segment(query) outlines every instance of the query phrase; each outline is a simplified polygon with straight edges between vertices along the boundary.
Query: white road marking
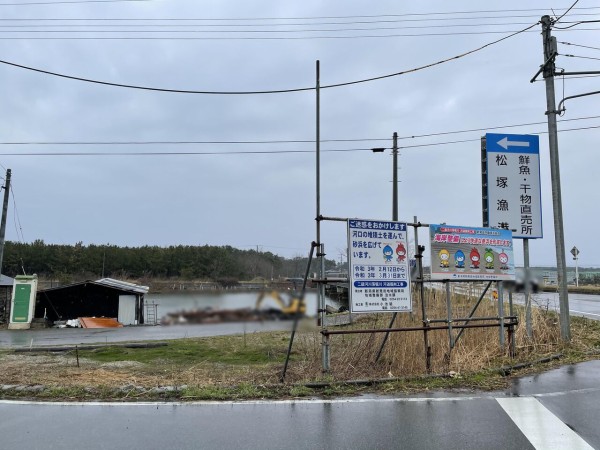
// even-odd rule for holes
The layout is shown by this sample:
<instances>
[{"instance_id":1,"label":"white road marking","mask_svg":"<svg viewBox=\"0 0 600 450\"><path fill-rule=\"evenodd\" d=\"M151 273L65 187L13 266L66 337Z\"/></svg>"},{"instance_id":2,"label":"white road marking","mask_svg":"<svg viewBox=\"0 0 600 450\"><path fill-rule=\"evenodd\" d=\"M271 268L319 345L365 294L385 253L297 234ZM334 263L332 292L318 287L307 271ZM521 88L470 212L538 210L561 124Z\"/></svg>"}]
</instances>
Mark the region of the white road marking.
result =
<instances>
[{"instance_id":1,"label":"white road marking","mask_svg":"<svg viewBox=\"0 0 600 450\"><path fill-rule=\"evenodd\" d=\"M516 398L497 398L496 400L534 447L539 450L588 450L593 448L576 433L545 407L536 399L532 397L518 397Z\"/></svg>"}]
</instances>

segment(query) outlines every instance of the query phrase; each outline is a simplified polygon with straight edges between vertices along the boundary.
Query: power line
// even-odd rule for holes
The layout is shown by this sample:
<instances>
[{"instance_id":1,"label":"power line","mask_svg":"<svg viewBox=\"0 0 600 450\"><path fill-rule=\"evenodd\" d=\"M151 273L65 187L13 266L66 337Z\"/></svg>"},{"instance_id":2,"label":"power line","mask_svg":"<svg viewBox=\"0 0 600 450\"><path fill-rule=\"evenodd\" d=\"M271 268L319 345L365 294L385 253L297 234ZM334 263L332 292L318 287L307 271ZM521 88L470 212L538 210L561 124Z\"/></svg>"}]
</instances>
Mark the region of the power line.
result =
<instances>
[{"instance_id":1,"label":"power line","mask_svg":"<svg viewBox=\"0 0 600 450\"><path fill-rule=\"evenodd\" d=\"M242 40L249 41L288 41L311 40L337 40L360 39L373 39L411 37L415 38L424 37L438 37L484 35L493 35L511 33L517 34L524 31L504 30L484 31L443 32L378 34L337 35L297 36L186 36L172 36L168 35L162 36L52 36L39 37L31 36L0 37L0 40L12 41L17 40L32 40L83 41L156 41L160 40L167 41L238 41ZM600 31L600 28L575 28L573 29L556 29L565 32ZM524 33L537 33L537 30L528 30ZM156 33L165 34L169 31L152 31ZM114 31L115 35L120 31ZM184 33L175 31L172 33ZM37 30L37 34L42 33ZM138 33L146 33L142 31Z\"/></svg>"},{"instance_id":2,"label":"power line","mask_svg":"<svg viewBox=\"0 0 600 450\"><path fill-rule=\"evenodd\" d=\"M478 23L457 23L453 25L425 25L411 26L411 28L433 28L459 26L491 26L503 24L508 25L523 25L528 23L520 22L511 22L481 23L480 20L495 19L536 19L536 16L484 16L480 17L465 17L434 19L415 19L371 20L335 22L270 23L205 23L200 19L183 18L179 19L141 19L137 18L127 19L55 19L0 19L0 22L45 22L49 21L78 22L84 22L75 24L43 25L32 24L22 25L4 25L3 27L23 28L30 27L83 27L92 28L97 27L176 27L180 28L185 27L220 28L229 27L255 27L268 28L283 26L287 27L308 26L356 25L394 24L406 22L426 22L449 21L454 23L458 21L478 21ZM130 23L123 22L141 22L151 22L146 24ZM584 16L596 16L599 14L595 13ZM99 25L88 22L103 22ZM182 22L201 22L191 24ZM174 23L156 23L158 22L176 22ZM104 22L117 22L112 24Z\"/></svg>"},{"instance_id":3,"label":"power line","mask_svg":"<svg viewBox=\"0 0 600 450\"><path fill-rule=\"evenodd\" d=\"M66 34L81 33L151 33L171 33L175 34L190 33L224 34L225 33L239 34L278 33L309 33L324 32L329 33L355 31L381 31L411 29L442 28L463 28L472 29L473 27L492 26L527 25L531 22L519 22L517 23L501 23L495 24L489 23L461 25L402 26L396 27L347 28L327 29L309 29L287 30L214 30L183 30L179 29L173 30L129 30L125 29L115 30L42 30L35 29L15 30L0 30L0 33L30 33L34 34L47 33L62 33ZM166 27L174 27L171 25L163 25ZM506 32L500 30L495 33L499 33ZM188 27L194 25L182 25ZM6 26L0 26L0 28L6 28ZM22 26L24 29L28 26ZM484 33L489 34L486 32L479 32Z\"/></svg>"},{"instance_id":4,"label":"power line","mask_svg":"<svg viewBox=\"0 0 600 450\"><path fill-rule=\"evenodd\" d=\"M587 49L600 50L600 47L596 47L583 45L570 43L569 42L559 41L560 44L562 44L577 47L585 48Z\"/></svg>"},{"instance_id":5,"label":"power line","mask_svg":"<svg viewBox=\"0 0 600 450\"><path fill-rule=\"evenodd\" d=\"M133 28L161 27L184 28L196 27L201 28L224 28L228 27L249 28L264 28L309 26L356 25L366 25L395 24L408 21L402 20L351 21L349 22L323 22L305 23L249 24L229 23L225 24L221 23L216 24L196 23L154 23L157 21L167 21L160 19L146 19L152 23L143 24L135 23L121 23L137 20L147 20L145 19L122 19L122 21L117 21L117 19L110 19L117 23L112 23L90 24L86 19L83 23L71 24L71 23L51 24L0 25L0 28L54 28L59 27L72 28L76 27L93 28L118 27L122 28L126 27ZM472 23L438 24L405 25L404 28L436 28L459 27L471 27L509 25L525 25L531 22L514 22L502 21L504 22L486 23ZM467 20L496 19L496 17L491 17L485 18L461 18L450 20L455 23L458 20ZM25 19L0 19L0 23L8 21L29 21ZM423 19L418 22L430 22L431 20ZM195 19L187 19L191 22Z\"/></svg>"},{"instance_id":6,"label":"power line","mask_svg":"<svg viewBox=\"0 0 600 450\"><path fill-rule=\"evenodd\" d=\"M163 151L157 152L40 152L18 153L0 153L0 156L200 156L235 155L294 154L301 154L314 153L313 149L308 150L276 150L268 151L264 150L252 151L209 151L201 152L197 151L181 152L167 152ZM480 141L480 137L473 139L469 139L429 143L409 145L402 146L401 149L406 149L428 147ZM339 153L373 151L369 146L364 148L323 149L320 152ZM594 126L581 127L559 130L559 132L579 131L600 128L600 125ZM540 131L530 134L547 134L549 131Z\"/></svg>"},{"instance_id":7,"label":"power line","mask_svg":"<svg viewBox=\"0 0 600 450\"><path fill-rule=\"evenodd\" d=\"M460 36L487 35L494 35L519 32L511 30L499 30L497 31L449 32L450 33L418 33L409 34L405 33L383 34L374 34L344 35L340 36L334 35L304 36L224 36L220 37L216 36L195 37L163 36L156 37L142 36L111 36L113 37L101 36L90 37L82 36L73 36L59 37L55 36L39 37L31 36L9 37L0 37L0 40L12 41L19 40L28 40L87 41L156 41L160 40L181 41L238 41L242 40L249 41L285 41L314 40L333 40L366 39L396 38L405 37L437 37ZM565 31L596 31L600 29L575 29ZM537 33L537 31L533 30L526 33Z\"/></svg>"},{"instance_id":8,"label":"power line","mask_svg":"<svg viewBox=\"0 0 600 450\"><path fill-rule=\"evenodd\" d=\"M0 19L1 20L42 20L46 21L59 20L88 20L92 21L115 20L161 20L184 21L188 20L203 21L260 21L283 20L341 20L348 19L398 17L418 17L440 15L440 16L449 15L466 14L470 15L475 14L489 14L510 13L533 12L545 13L548 9L539 8L535 9L512 9L490 10L458 11L433 12L417 13L389 14L366 15L328 16L310 16L288 17L254 17L222 18L215 17L211 18L165 18L161 19L151 18L135 18L131 19L121 18L51 18L19 19ZM600 7L580 7L572 9L579 11L599 10ZM510 16L508 17L536 17L538 16ZM571 17L578 15L590 15L588 14L572 14ZM444 20L456 20L456 18L450 18ZM435 19L423 19L426 20L437 20Z\"/></svg>"},{"instance_id":9,"label":"power line","mask_svg":"<svg viewBox=\"0 0 600 450\"><path fill-rule=\"evenodd\" d=\"M600 20L591 20L587 21L580 21L573 23L573 24L566 27L554 27L554 29L559 30L568 30L572 28L582 24L599 23L600 21Z\"/></svg>"},{"instance_id":10,"label":"power line","mask_svg":"<svg viewBox=\"0 0 600 450\"><path fill-rule=\"evenodd\" d=\"M555 23L557 23L574 8L580 0L575 0L575 2L559 17L555 20Z\"/></svg>"},{"instance_id":11,"label":"power line","mask_svg":"<svg viewBox=\"0 0 600 450\"><path fill-rule=\"evenodd\" d=\"M17 232L17 239L20 239L24 243L25 241L18 211L16 202L16 198L14 194L14 185L15 184L11 183L10 190L10 194L12 198L13 202L13 207L14 213L13 218L16 234Z\"/></svg>"},{"instance_id":12,"label":"power line","mask_svg":"<svg viewBox=\"0 0 600 450\"><path fill-rule=\"evenodd\" d=\"M589 75L573 76L569 76L568 79L570 80L582 78L591 78L600 76L600 74L587 74ZM535 80L538 81L545 81L543 80ZM559 73L558 75L560 75Z\"/></svg>"},{"instance_id":13,"label":"power line","mask_svg":"<svg viewBox=\"0 0 600 450\"><path fill-rule=\"evenodd\" d=\"M272 23L205 23L205 19L181 18L153 19L131 18L105 18L101 19L89 18L84 19L62 18L37 18L33 19L19 18L0 18L0 23L5 22L84 22L75 24L43 25L27 24L20 27L33 26L43 27L58 26L83 26L88 27L121 26L141 27L156 26L188 27L192 26L211 27L271 27L284 26L288 27L303 26L357 25L390 24L408 22L432 22L447 21L451 22L464 21L478 21L490 19L537 19L538 16L529 15L525 16L496 16L462 17L435 19L396 19L329 22ZM586 17L599 15L598 13L581 14ZM193 24L185 24L181 22L200 22ZM467 26L476 24L464 23L459 25ZM520 23L503 22L508 25ZM137 24L140 22L150 22L147 24ZM88 22L100 22L98 25ZM173 23L156 23L158 22L175 22ZM111 24L105 22L116 22Z\"/></svg>"},{"instance_id":14,"label":"power line","mask_svg":"<svg viewBox=\"0 0 600 450\"><path fill-rule=\"evenodd\" d=\"M10 141L0 142L0 145L101 145L221 145L225 144L229 145L272 144L292 144L315 143L314 139L279 139L275 140L207 140L203 141L195 140L133 141L135 140L121 141ZM545 121L514 124L489 126L485 127L410 135L397 137L400 140L405 140L465 133L521 127L547 124ZM389 137L383 138L353 138L321 139L321 143L336 142L360 142L389 141ZM584 120L599 119L600 115L595 115L558 120L559 123Z\"/></svg>"},{"instance_id":15,"label":"power line","mask_svg":"<svg viewBox=\"0 0 600 450\"><path fill-rule=\"evenodd\" d=\"M309 87L280 90L248 91L214 91L182 90L150 87L109 82L84 78L48 71L18 64L0 59L0 63L36 72L63 78L90 83L116 87L160 92L213 95L245 95L286 93L306 91L311 91L317 89L314 87ZM398 76L419 71L461 58L479 51L522 33L527 31L537 25L537 22L521 30L512 33L501 38L483 45L477 48L449 58L425 65L404 71L365 79L330 85L322 86L321 89L331 88L352 85L374 81Z\"/></svg>"},{"instance_id":16,"label":"power line","mask_svg":"<svg viewBox=\"0 0 600 450\"><path fill-rule=\"evenodd\" d=\"M379 80L415 72L428 68L443 64L454 60L459 59L482 50L488 47L527 31L537 25L537 22L519 31L514 32L508 35L474 49L452 57L405 71L367 79L325 86L323 88L339 87Z\"/></svg>"},{"instance_id":17,"label":"power line","mask_svg":"<svg viewBox=\"0 0 600 450\"><path fill-rule=\"evenodd\" d=\"M560 54L560 56L575 58L584 59L596 60L600 60L600 58L593 57L583 56L568 54Z\"/></svg>"}]
</instances>

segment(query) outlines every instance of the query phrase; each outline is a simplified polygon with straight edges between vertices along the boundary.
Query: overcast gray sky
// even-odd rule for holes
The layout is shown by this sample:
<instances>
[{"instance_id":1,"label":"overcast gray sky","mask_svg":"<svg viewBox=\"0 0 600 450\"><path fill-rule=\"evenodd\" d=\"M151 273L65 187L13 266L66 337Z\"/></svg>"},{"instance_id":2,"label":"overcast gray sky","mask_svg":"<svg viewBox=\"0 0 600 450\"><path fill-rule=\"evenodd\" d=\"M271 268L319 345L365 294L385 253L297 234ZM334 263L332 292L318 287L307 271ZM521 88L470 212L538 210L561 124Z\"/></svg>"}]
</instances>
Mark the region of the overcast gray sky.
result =
<instances>
[{"instance_id":1,"label":"overcast gray sky","mask_svg":"<svg viewBox=\"0 0 600 450\"><path fill-rule=\"evenodd\" d=\"M71 80L0 64L2 95L0 111L0 164L11 169L19 223L11 206L6 238L12 240L129 245L230 245L241 248L258 248L285 256L306 255L315 236L315 143L207 144L63 144L77 142L270 141L313 140L315 136L315 91L262 95L200 95L133 90ZM314 87L316 59L320 60L322 86L404 71L469 51L538 22L542 14L562 14L574 1L503 1L338 2L214 1L180 0L77 2L45 0L18 3L4 0L0 3L0 60L48 71L115 83L183 90L224 91L257 91ZM401 136L399 219L481 227L480 136L486 132L540 134L544 237L530 244L533 265L555 264L552 210L544 83L529 83L543 60L540 24L527 31L469 56L421 71L372 82L321 90L322 212L323 216L391 219L392 167L391 153L373 154L370 147L389 147L394 130ZM600 265L600 240L596 238L598 191L600 96L569 101L559 129L589 128L559 133L566 250L575 245L580 249L580 265ZM559 42L560 55L556 65L569 71L600 70L599 24L589 23L554 32ZM323 223L323 239L328 257L339 260L346 244L346 231L342 222ZM557 102L565 95L599 90L599 77L556 80ZM580 20L600 20L598 2L581 0L563 20L563 27ZM191 155L107 156L118 152L208 153ZM403 137L480 128L486 130L413 139ZM522 264L521 241L515 241L516 263ZM97 156L58 156L64 153L103 153ZM27 156L23 153L52 153L47 156ZM539 123L508 129L505 125ZM357 139L352 142L324 142L339 139Z\"/></svg>"}]
</instances>

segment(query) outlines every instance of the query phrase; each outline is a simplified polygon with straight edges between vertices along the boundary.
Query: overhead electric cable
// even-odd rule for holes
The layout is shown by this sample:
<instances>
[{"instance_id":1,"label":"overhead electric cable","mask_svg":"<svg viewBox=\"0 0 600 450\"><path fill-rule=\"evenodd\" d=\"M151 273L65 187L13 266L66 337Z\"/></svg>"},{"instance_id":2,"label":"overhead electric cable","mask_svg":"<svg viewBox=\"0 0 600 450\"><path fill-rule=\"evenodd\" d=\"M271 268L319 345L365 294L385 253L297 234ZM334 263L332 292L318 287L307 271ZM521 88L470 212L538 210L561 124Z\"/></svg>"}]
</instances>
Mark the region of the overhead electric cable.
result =
<instances>
[{"instance_id":1,"label":"overhead electric cable","mask_svg":"<svg viewBox=\"0 0 600 450\"><path fill-rule=\"evenodd\" d=\"M600 58L593 57L583 56L568 54L558 54L561 56L574 58L585 59L596 60L600 60Z\"/></svg>"},{"instance_id":2,"label":"overhead electric cable","mask_svg":"<svg viewBox=\"0 0 600 450\"><path fill-rule=\"evenodd\" d=\"M0 153L0 156L205 156L228 155L247 155L270 154L299 154L314 153L314 149L310 149L302 150L299 149L295 150L280 150L232 151L187 151L167 152L163 151L155 152L44 152L12 153ZM408 145L404 145L399 148L403 149L418 148L480 141L480 137L473 139L469 139ZM367 151L372 151L371 147L364 148L323 149L322 148L321 152L337 153ZM558 130L560 132L577 131L593 129L599 129L600 125ZM538 131L530 134L547 134L549 131Z\"/></svg>"},{"instance_id":3,"label":"overhead electric cable","mask_svg":"<svg viewBox=\"0 0 600 450\"><path fill-rule=\"evenodd\" d=\"M72 28L76 27L91 28L102 28L115 27L144 28L153 27L162 28L166 27L179 28L229 28L233 27L242 28L263 28L270 29L278 27L293 27L306 26L365 25L396 24L406 21L400 20L354 21L348 22L323 22L305 23L247 24L229 23L225 24L221 23L216 24L196 23L156 23L156 21L142 24L136 23L122 23L130 21L126 19L113 23L104 23L96 24L85 21L81 23L39 24L33 23L13 25L0 25L0 28L55 28L59 27ZM460 18L452 21L452 24L430 24L406 25L395 29L406 28L418 29L435 28L466 27L497 26L504 25L506 26L523 25L531 24L531 21L523 22L511 22L507 21L490 23L484 23L480 22L474 23L454 23L458 20L477 19L486 19L484 18ZM0 19L0 23L4 23L11 19ZM224 31L236 31L234 30L221 30ZM424 22L430 22L427 20L421 20ZM366 30L372 29L370 28L363 28ZM531 19L535 17L527 17Z\"/></svg>"},{"instance_id":4,"label":"overhead electric cable","mask_svg":"<svg viewBox=\"0 0 600 450\"><path fill-rule=\"evenodd\" d=\"M244 21L263 20L267 21L272 20L320 20L347 19L370 18L395 17L414 17L438 15L477 14L490 14L524 12L534 12L545 13L548 9L540 8L534 9L510 9L488 10L454 11L415 13L391 14L363 15L331 16L310 16L288 17L240 17L234 18L230 17L226 18L213 17L193 18L164 18L160 19L154 18L135 18L131 19L121 18L74 18L70 17L60 18L0 19L1 20L88 20L92 21L111 20L186 20L209 21ZM579 11L599 10L600 7L580 7L572 9ZM533 16L515 16L518 17L538 17L538 15ZM447 20L455 20L455 18L451 18ZM436 20L434 19L423 19L426 20Z\"/></svg>"},{"instance_id":5,"label":"overhead electric cable","mask_svg":"<svg viewBox=\"0 0 600 450\"><path fill-rule=\"evenodd\" d=\"M229 145L244 144L280 144L315 143L314 139L278 139L276 140L207 140L203 141L195 140L190 140L136 141L132 140L122 141L10 141L0 142L0 145L109 145L194 145L203 144L218 145L225 144ZM404 140L447 135L492 130L497 130L511 128L546 124L545 120L538 122L530 122L517 124L499 125L476 128L419 134L403 136L398 137L399 140ZM334 142L358 142L389 141L389 137L383 138L355 138L321 139L321 143ZM600 119L600 115L596 115L557 120L559 123L584 120Z\"/></svg>"},{"instance_id":6,"label":"overhead electric cable","mask_svg":"<svg viewBox=\"0 0 600 450\"><path fill-rule=\"evenodd\" d=\"M356 31L383 31L409 29L440 28L465 28L472 29L473 27L492 26L525 25L530 23L521 22L519 23L482 24L470 25L450 25L416 26L384 27L358 28L318 29L280 30L204 30L183 30L179 29L173 30L105 30L41 30L37 29L13 30L4 30L0 29L0 33L33 33L37 34L42 33L116 33L136 33L140 34L145 33L175 33L173 34L194 33L221 34L226 33L239 34L278 33L306 33L327 32L325 33ZM500 30L493 33L505 33ZM479 32L487 34L492 32ZM0 26L1 29L7 26ZM27 26L22 27L27 29Z\"/></svg>"},{"instance_id":7,"label":"overhead electric cable","mask_svg":"<svg viewBox=\"0 0 600 450\"><path fill-rule=\"evenodd\" d=\"M580 0L575 0L575 2L559 17L553 22L556 23L557 23L574 8Z\"/></svg>"},{"instance_id":8,"label":"overhead electric cable","mask_svg":"<svg viewBox=\"0 0 600 450\"><path fill-rule=\"evenodd\" d=\"M562 31L572 29L572 28L582 24L596 23L600 23L600 20L591 20L589 21L581 21L573 23L573 24L566 27L553 27L553 29L560 30ZM593 31L595 29L583 29L588 31L592 30Z\"/></svg>"},{"instance_id":9,"label":"overhead electric cable","mask_svg":"<svg viewBox=\"0 0 600 450\"><path fill-rule=\"evenodd\" d=\"M22 240L23 244L25 241L21 224L16 202L16 198L14 192L14 183L11 183L10 190L10 196L12 197L14 214L13 217L15 228L17 234L17 238ZM16 226L18 222L18 227ZM19 236L20 233L20 238Z\"/></svg>"},{"instance_id":10,"label":"overhead electric cable","mask_svg":"<svg viewBox=\"0 0 600 450\"><path fill-rule=\"evenodd\" d=\"M18 64L0 59L0 63L36 72L63 78L115 87L162 92L194 94L221 95L244 95L285 93L316 90L316 87L309 87L279 90L249 91L214 91L184 90L160 88L123 84L90 79L63 74L58 73ZM320 88L324 89L345 86L374 81L398 76L419 71L461 58L479 51L522 33L527 31L537 25L537 22L523 29L464 53L432 63L411 69L390 74L359 80L329 85L325 85Z\"/></svg>"},{"instance_id":11,"label":"overhead electric cable","mask_svg":"<svg viewBox=\"0 0 600 450\"><path fill-rule=\"evenodd\" d=\"M158 36L154 37L150 36L97 36L93 37L85 36L48 36L42 37L30 36L0 37L0 40L12 41L33 40L96 41L165 41L169 40L174 41L238 41L242 40L249 41L273 41L288 40L292 41L305 40L336 40L359 39L375 39L409 37L437 37L460 36L485 35L496 35L509 33L514 34L518 34L523 31L505 30L499 30L497 31L475 31L471 32L421 33L367 34L348 35L288 36L204 36L200 37L188 36L183 37L177 36ZM566 31L598 31L600 28L589 29L589 28L565 30ZM537 33L537 30L529 30L525 33Z\"/></svg>"},{"instance_id":12,"label":"overhead electric cable","mask_svg":"<svg viewBox=\"0 0 600 450\"><path fill-rule=\"evenodd\" d=\"M600 47L596 47L583 45L570 43L569 42L559 41L558 43L571 46L579 47L583 48L596 50L600 50Z\"/></svg>"}]
</instances>

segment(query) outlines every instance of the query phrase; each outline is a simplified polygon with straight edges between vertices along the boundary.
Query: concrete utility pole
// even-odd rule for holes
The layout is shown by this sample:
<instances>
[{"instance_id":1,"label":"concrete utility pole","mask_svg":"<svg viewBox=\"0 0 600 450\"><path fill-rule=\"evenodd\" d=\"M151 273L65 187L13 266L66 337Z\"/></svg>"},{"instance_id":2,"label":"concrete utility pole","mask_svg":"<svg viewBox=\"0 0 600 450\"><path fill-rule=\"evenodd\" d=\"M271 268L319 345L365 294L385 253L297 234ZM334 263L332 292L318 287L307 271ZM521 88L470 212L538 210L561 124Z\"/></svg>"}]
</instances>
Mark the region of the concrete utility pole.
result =
<instances>
[{"instance_id":1,"label":"concrete utility pole","mask_svg":"<svg viewBox=\"0 0 600 450\"><path fill-rule=\"evenodd\" d=\"M4 188L4 199L3 204L2 215L0 225L0 275L2 270L3 256L4 249L5 243L5 234L6 226L7 214L9 199L10 187L11 173L11 169L7 169L6 174L6 180Z\"/></svg>"},{"instance_id":2,"label":"concrete utility pole","mask_svg":"<svg viewBox=\"0 0 600 450\"><path fill-rule=\"evenodd\" d=\"M568 293L565 251L560 176L557 129L557 117L558 111L556 110L554 81L555 71L555 58L557 54L556 38L551 36L552 20L548 15L541 17L544 57L543 76L545 80L546 92L549 140L549 149L551 172L553 210L558 283L559 289L560 322L561 336L564 341L571 341Z\"/></svg>"},{"instance_id":3,"label":"concrete utility pole","mask_svg":"<svg viewBox=\"0 0 600 450\"><path fill-rule=\"evenodd\" d=\"M394 132L393 137L393 146L392 150L393 158L393 202L392 221L398 221L398 136L397 132Z\"/></svg>"}]
</instances>

